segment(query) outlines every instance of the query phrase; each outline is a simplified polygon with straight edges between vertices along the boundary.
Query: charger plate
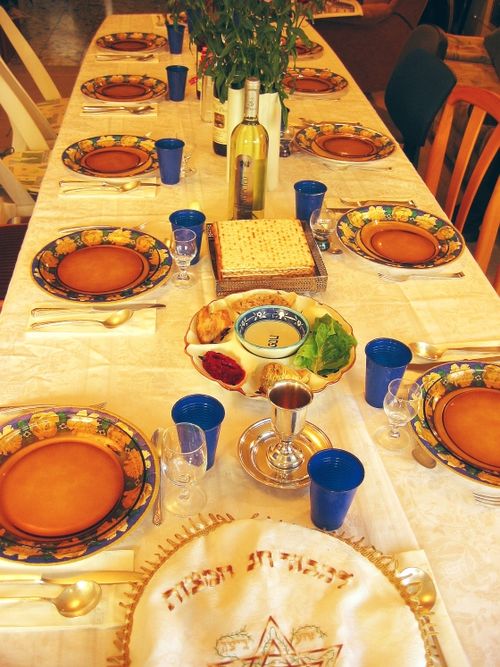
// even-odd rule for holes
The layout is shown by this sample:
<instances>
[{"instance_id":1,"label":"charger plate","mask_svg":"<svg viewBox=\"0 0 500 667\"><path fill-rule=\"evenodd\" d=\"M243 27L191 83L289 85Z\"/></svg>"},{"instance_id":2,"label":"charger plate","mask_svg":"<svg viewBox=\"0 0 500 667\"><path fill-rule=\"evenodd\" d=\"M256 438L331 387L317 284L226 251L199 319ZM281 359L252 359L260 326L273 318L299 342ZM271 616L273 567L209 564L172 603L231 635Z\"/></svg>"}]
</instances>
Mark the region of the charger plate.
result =
<instances>
[{"instance_id":1,"label":"charger plate","mask_svg":"<svg viewBox=\"0 0 500 667\"><path fill-rule=\"evenodd\" d=\"M330 534L291 524L264 519L235 520L229 515L212 515L206 520L200 517L167 538L143 566L144 577L123 600L125 623L117 633L117 654L109 657L110 664L133 667L171 665L218 667L224 665L343 665L422 667L431 665L431 627L428 619L416 607L395 575L397 565L394 559L343 535Z\"/></svg>"},{"instance_id":2,"label":"charger plate","mask_svg":"<svg viewBox=\"0 0 500 667\"><path fill-rule=\"evenodd\" d=\"M336 224L337 235L342 245L348 250L362 258L381 265L398 268L425 269L441 266L449 263L461 256L465 246L464 239L451 223L423 210L401 205L382 204L375 206L368 206L352 209L340 217Z\"/></svg>"},{"instance_id":3,"label":"charger plate","mask_svg":"<svg viewBox=\"0 0 500 667\"><path fill-rule=\"evenodd\" d=\"M239 392L248 397L265 397L265 393L261 388L261 374L264 366L274 360L259 357L246 350L238 340L233 326L228 327L228 331L221 341L216 343L201 343L197 331L197 322L201 312L207 309L211 312L227 312L234 326L237 315L253 307L267 303L287 305L305 316L311 328L316 318L328 314L340 323L347 333L353 334L352 326L336 311L328 305L307 296L285 291L267 289L256 289L232 294L212 301L194 315L185 336L185 351L198 371L207 378L218 383L226 389ZM238 363L245 372L245 379L237 385L229 385L211 376L203 366L203 355L210 350L226 355ZM344 373L353 366L356 356L356 345L351 349L348 363L336 372L324 377L303 369L296 369L301 381L306 383L313 392L320 392L328 385L339 381ZM283 366L291 367L295 355L275 360Z\"/></svg>"},{"instance_id":4,"label":"charger plate","mask_svg":"<svg viewBox=\"0 0 500 667\"><path fill-rule=\"evenodd\" d=\"M166 83L158 79L148 76L132 74L113 74L98 77L88 80L82 84L80 90L86 96L94 99L111 102L120 102L120 103L144 101L163 97L166 93L167 88Z\"/></svg>"},{"instance_id":5,"label":"charger plate","mask_svg":"<svg viewBox=\"0 0 500 667\"><path fill-rule=\"evenodd\" d=\"M443 364L435 367L421 376L417 381L423 391L423 398L417 414L411 423L414 431L421 443L436 461L464 477L487 486L500 489L500 470L498 466L498 444L500 440L500 421L498 408L500 392L500 365L493 363L464 361Z\"/></svg>"},{"instance_id":6,"label":"charger plate","mask_svg":"<svg viewBox=\"0 0 500 667\"><path fill-rule=\"evenodd\" d=\"M115 227L106 227L97 229L90 228L66 235L55 240L48 244L37 253L32 263L32 275L38 286L51 294L68 300L84 302L114 302L132 297L150 290L159 285L167 278L171 269L172 259L168 249L161 241L150 235L138 230Z\"/></svg>"},{"instance_id":7,"label":"charger plate","mask_svg":"<svg viewBox=\"0 0 500 667\"><path fill-rule=\"evenodd\" d=\"M392 139L376 131L358 124L340 123L331 123L312 124L300 129L296 134L294 140L299 149L321 158L346 163L359 163L376 161L385 158L394 151L395 145Z\"/></svg>"},{"instance_id":8,"label":"charger plate","mask_svg":"<svg viewBox=\"0 0 500 667\"><path fill-rule=\"evenodd\" d=\"M128 422L107 411L70 406L61 406L26 413L0 426L0 558L32 564L64 563L89 556L113 544L137 525L148 508L156 489L157 463L143 434Z\"/></svg>"},{"instance_id":9,"label":"charger plate","mask_svg":"<svg viewBox=\"0 0 500 667\"><path fill-rule=\"evenodd\" d=\"M144 136L126 135L117 134L96 136L80 140L69 146L62 152L62 161L71 171L87 176L106 178L122 178L137 175L145 175L154 172L158 167L158 159L154 141Z\"/></svg>"},{"instance_id":10,"label":"charger plate","mask_svg":"<svg viewBox=\"0 0 500 667\"><path fill-rule=\"evenodd\" d=\"M295 95L320 96L326 95L329 97L339 96L346 91L348 84L347 80L340 75L333 72L327 68L289 68L283 80L283 85L291 92Z\"/></svg>"},{"instance_id":11,"label":"charger plate","mask_svg":"<svg viewBox=\"0 0 500 667\"><path fill-rule=\"evenodd\" d=\"M124 52L144 52L155 51L165 46L167 41L165 37L154 33L136 32L122 32L118 33L107 34L97 38L96 43L98 47L103 49Z\"/></svg>"}]
</instances>

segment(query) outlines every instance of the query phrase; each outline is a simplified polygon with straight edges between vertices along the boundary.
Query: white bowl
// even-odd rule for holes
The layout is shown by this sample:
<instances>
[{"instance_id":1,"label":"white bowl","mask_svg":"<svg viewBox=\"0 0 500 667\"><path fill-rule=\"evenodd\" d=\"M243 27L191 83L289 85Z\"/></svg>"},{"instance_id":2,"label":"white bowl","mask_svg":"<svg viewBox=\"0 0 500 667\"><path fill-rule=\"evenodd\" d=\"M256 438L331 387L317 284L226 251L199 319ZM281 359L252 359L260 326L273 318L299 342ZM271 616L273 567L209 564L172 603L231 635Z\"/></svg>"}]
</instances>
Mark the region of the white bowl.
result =
<instances>
[{"instance_id":1,"label":"white bowl","mask_svg":"<svg viewBox=\"0 0 500 667\"><path fill-rule=\"evenodd\" d=\"M288 307L276 305L264 305L259 307L255 307L241 314L236 321L235 326L236 335L239 341L248 351L257 356L272 359L284 358L293 355L304 342L309 332L309 326L305 317L298 312Z\"/></svg>"}]
</instances>

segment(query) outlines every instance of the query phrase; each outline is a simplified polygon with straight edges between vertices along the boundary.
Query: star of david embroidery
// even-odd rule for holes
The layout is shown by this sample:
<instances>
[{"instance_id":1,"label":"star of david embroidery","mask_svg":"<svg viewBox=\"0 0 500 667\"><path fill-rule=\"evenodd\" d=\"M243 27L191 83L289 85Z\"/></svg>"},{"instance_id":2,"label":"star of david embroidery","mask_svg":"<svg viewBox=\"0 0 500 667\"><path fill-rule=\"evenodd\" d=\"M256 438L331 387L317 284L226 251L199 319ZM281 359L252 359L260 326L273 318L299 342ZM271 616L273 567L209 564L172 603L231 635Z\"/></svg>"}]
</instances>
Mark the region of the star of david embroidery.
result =
<instances>
[{"instance_id":1,"label":"star of david embroidery","mask_svg":"<svg viewBox=\"0 0 500 667\"><path fill-rule=\"evenodd\" d=\"M334 645L323 648L300 650L294 646L282 631L274 619L270 616L263 632L259 643L252 656L232 658L208 665L208 667L224 667L228 666L239 667L334 667L343 645Z\"/></svg>"}]
</instances>

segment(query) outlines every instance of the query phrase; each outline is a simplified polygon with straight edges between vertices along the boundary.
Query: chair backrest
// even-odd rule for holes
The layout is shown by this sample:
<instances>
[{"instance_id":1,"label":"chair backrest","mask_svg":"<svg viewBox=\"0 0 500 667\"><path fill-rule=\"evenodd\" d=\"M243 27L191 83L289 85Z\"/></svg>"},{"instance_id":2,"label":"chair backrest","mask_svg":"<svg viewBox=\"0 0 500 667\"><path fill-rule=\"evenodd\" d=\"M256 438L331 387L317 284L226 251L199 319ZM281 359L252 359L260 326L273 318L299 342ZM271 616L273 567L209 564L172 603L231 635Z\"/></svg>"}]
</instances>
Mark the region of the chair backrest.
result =
<instances>
[{"instance_id":1,"label":"chair backrest","mask_svg":"<svg viewBox=\"0 0 500 667\"><path fill-rule=\"evenodd\" d=\"M60 93L46 69L28 42L14 23L5 9L0 6L0 25L11 44L45 100L52 100L62 98Z\"/></svg>"},{"instance_id":2,"label":"chair backrest","mask_svg":"<svg viewBox=\"0 0 500 667\"><path fill-rule=\"evenodd\" d=\"M413 164L417 166L420 148L423 146L432 123L456 82L456 78L451 69L436 56L422 49L418 48L407 53L403 58L399 60L389 80L385 93L385 104L390 117L401 133L404 141L404 151Z\"/></svg>"},{"instance_id":3,"label":"chair backrest","mask_svg":"<svg viewBox=\"0 0 500 667\"><path fill-rule=\"evenodd\" d=\"M33 150L46 150L55 140L57 135L36 105L10 70L4 61L0 57L0 104L4 109L9 119L13 132L12 145L17 152L26 149Z\"/></svg>"},{"instance_id":4,"label":"chair backrest","mask_svg":"<svg viewBox=\"0 0 500 667\"><path fill-rule=\"evenodd\" d=\"M0 158L0 185L10 200L5 200L0 195L0 224L5 224L11 218L20 216L21 217L31 216L33 210L35 205L35 201L2 160Z\"/></svg>"},{"instance_id":5,"label":"chair backrest","mask_svg":"<svg viewBox=\"0 0 500 667\"><path fill-rule=\"evenodd\" d=\"M446 54L448 42L447 35L439 26L432 24L421 24L414 29L406 41L399 55L399 60L415 49L422 49L430 53L443 60Z\"/></svg>"},{"instance_id":6,"label":"chair backrest","mask_svg":"<svg viewBox=\"0 0 500 667\"><path fill-rule=\"evenodd\" d=\"M498 159L500 144L500 95L490 90L468 86L456 86L449 96L444 108L429 155L427 167L424 179L430 190L436 195L441 178L449 140L456 111L460 107L462 115L466 106L466 124L456 158L453 165L445 202L443 207L445 212L460 232L463 229L472 204L485 175ZM490 258L500 222L500 179L497 179L480 228L478 242L474 255L481 267L485 272ZM481 135L482 127L487 131Z\"/></svg>"}]
</instances>

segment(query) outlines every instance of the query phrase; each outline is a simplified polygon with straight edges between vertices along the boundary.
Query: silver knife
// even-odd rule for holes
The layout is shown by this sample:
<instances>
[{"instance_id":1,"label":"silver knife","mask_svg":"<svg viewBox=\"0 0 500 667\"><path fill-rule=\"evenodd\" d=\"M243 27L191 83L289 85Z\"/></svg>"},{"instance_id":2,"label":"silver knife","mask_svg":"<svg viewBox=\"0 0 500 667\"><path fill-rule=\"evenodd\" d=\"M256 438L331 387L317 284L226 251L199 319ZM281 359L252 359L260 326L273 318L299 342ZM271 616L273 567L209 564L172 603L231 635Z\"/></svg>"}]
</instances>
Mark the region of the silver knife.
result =
<instances>
[{"instance_id":1,"label":"silver knife","mask_svg":"<svg viewBox=\"0 0 500 667\"><path fill-rule=\"evenodd\" d=\"M72 572L59 575L45 575L39 576L31 574L5 573L0 573L0 582L7 583L46 583L62 585L72 584L82 580L93 581L100 584L114 584L140 581L143 577L142 573L134 571L111 571L102 570L98 571Z\"/></svg>"},{"instance_id":2,"label":"silver knife","mask_svg":"<svg viewBox=\"0 0 500 667\"><path fill-rule=\"evenodd\" d=\"M84 312L113 312L122 308L129 310L136 311L153 308L158 309L165 308L167 305L160 303L139 303L135 304L130 304L102 306L77 307L36 307L31 310L31 315L35 317L41 314L51 313Z\"/></svg>"}]
</instances>

